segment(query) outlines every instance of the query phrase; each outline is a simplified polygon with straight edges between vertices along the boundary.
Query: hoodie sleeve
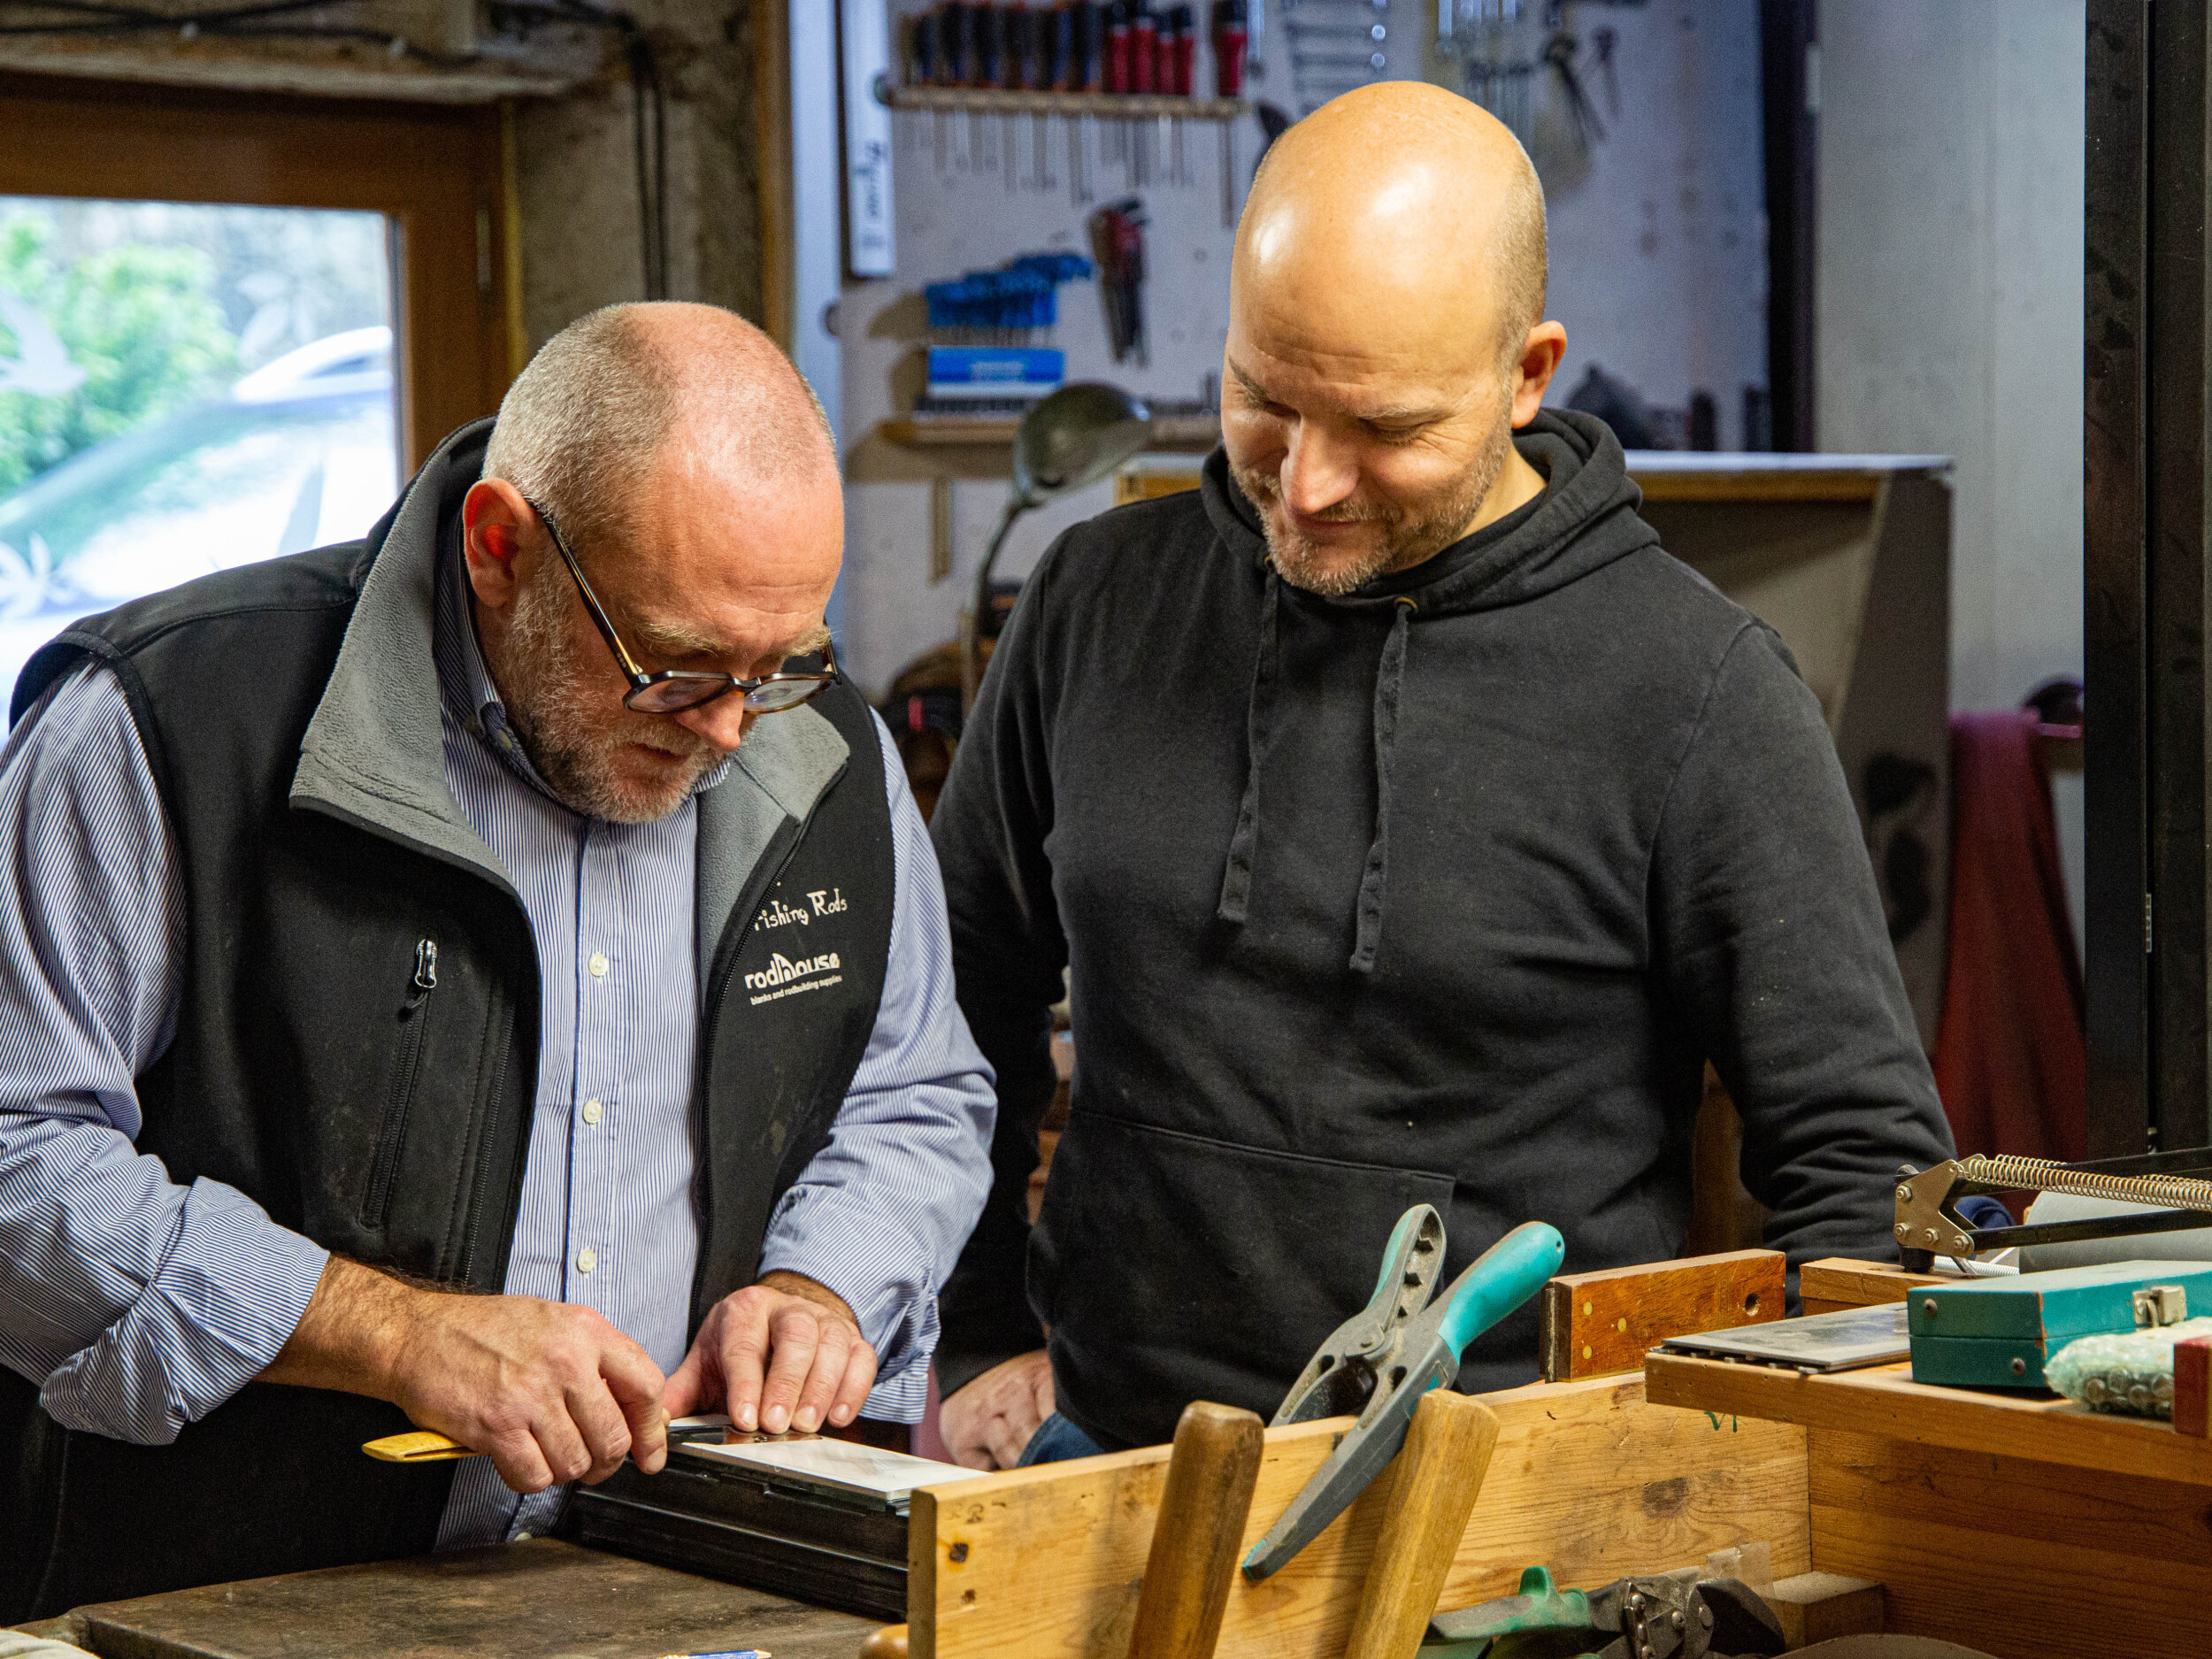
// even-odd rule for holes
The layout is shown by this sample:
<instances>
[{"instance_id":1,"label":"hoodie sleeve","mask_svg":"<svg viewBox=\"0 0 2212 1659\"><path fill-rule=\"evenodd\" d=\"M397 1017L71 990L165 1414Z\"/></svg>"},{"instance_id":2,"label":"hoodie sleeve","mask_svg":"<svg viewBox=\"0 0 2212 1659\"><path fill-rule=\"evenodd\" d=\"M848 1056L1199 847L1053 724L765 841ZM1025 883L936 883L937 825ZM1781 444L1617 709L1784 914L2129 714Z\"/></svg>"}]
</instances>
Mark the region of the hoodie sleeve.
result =
<instances>
[{"instance_id":1,"label":"hoodie sleeve","mask_svg":"<svg viewBox=\"0 0 2212 1659\"><path fill-rule=\"evenodd\" d=\"M1898 970L1855 811L1820 707L1776 635L1754 623L1738 634L1721 662L1662 815L1651 867L1655 944L1666 992L1718 1072L1743 1118L1742 1177L1769 1213L1765 1242L1787 1253L1790 1267L1832 1254L1893 1261L1892 1186L1901 1163L1924 1166L1952 1156L1952 1139Z\"/></svg>"},{"instance_id":2,"label":"hoodie sleeve","mask_svg":"<svg viewBox=\"0 0 2212 1659\"><path fill-rule=\"evenodd\" d=\"M993 1187L983 1215L940 1300L941 1333L937 1362L941 1390L947 1396L998 1362L1044 1346L1044 1332L1025 1297L1029 1180L1040 1160L1037 1130L1056 1087L1049 1051L1050 1006L1060 999L1067 956L1045 844L1053 823L1048 661L1051 575L1065 535L1041 560L996 646L931 825L948 901L958 1002L978 1044L997 1076L998 1113L992 1152Z\"/></svg>"}]
</instances>

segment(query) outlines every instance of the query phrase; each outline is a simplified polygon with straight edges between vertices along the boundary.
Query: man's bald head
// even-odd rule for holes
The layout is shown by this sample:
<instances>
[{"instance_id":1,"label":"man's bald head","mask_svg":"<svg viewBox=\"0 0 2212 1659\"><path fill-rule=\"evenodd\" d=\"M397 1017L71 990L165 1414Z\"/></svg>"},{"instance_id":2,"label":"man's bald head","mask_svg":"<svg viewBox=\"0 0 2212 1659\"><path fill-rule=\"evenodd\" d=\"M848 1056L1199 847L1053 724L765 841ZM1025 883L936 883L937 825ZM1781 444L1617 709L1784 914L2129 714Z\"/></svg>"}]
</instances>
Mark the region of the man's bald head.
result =
<instances>
[{"instance_id":1,"label":"man's bald head","mask_svg":"<svg viewBox=\"0 0 2212 1659\"><path fill-rule=\"evenodd\" d=\"M540 349L504 397L486 453L484 477L505 480L549 507L580 545L603 545L632 514L640 491L657 466L680 464L775 487L801 477L833 483L838 462L826 417L803 378L771 339L745 319L715 306L679 303L615 304L588 314L561 331Z\"/></svg>"},{"instance_id":2,"label":"man's bald head","mask_svg":"<svg viewBox=\"0 0 2212 1659\"><path fill-rule=\"evenodd\" d=\"M1542 186L1525 150L1509 129L1478 104L1426 82L1388 81L1344 94L1292 127L1269 149L1249 194L1237 237L1233 271L1242 286L1287 280L1305 293L1338 293L1381 327L1429 328L1448 319L1463 325L1476 302L1494 325L1499 350L1509 357L1541 317L1548 275Z\"/></svg>"},{"instance_id":3,"label":"man's bald head","mask_svg":"<svg viewBox=\"0 0 2212 1659\"><path fill-rule=\"evenodd\" d=\"M1546 273L1542 192L1526 156L1507 128L1473 104L1428 84L1389 81L1339 97L1287 131L1271 148L1248 199L1234 249L1224 374L1223 436L1233 476L1259 512L1276 569L1292 583L1324 594L1348 593L1381 574L1411 567L1541 491L1543 480L1513 448L1512 429L1533 419L1564 347L1564 330L1541 319Z\"/></svg>"}]
</instances>

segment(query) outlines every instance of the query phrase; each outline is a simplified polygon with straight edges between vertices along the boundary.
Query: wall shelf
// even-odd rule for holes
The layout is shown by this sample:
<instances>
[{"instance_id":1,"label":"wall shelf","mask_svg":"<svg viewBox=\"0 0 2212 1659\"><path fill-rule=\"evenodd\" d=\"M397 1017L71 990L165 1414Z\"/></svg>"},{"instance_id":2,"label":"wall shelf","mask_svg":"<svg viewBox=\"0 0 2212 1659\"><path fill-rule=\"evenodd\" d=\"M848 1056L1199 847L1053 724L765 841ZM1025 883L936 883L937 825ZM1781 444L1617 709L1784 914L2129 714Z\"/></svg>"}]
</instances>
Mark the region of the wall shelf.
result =
<instances>
[{"instance_id":1,"label":"wall shelf","mask_svg":"<svg viewBox=\"0 0 2212 1659\"><path fill-rule=\"evenodd\" d=\"M941 87L878 86L878 97L895 111L1010 116L1021 115L1134 119L1174 119L1228 122L1240 119L1253 108L1248 100L1152 94L1082 93Z\"/></svg>"},{"instance_id":2,"label":"wall shelf","mask_svg":"<svg viewBox=\"0 0 2212 1659\"><path fill-rule=\"evenodd\" d=\"M885 441L904 448L922 449L941 449L1010 448L1019 423L1012 418L933 417L926 419L895 419L883 422L877 430ZM1205 454L1219 441L1218 420L1210 416L1156 416L1149 449Z\"/></svg>"}]
</instances>

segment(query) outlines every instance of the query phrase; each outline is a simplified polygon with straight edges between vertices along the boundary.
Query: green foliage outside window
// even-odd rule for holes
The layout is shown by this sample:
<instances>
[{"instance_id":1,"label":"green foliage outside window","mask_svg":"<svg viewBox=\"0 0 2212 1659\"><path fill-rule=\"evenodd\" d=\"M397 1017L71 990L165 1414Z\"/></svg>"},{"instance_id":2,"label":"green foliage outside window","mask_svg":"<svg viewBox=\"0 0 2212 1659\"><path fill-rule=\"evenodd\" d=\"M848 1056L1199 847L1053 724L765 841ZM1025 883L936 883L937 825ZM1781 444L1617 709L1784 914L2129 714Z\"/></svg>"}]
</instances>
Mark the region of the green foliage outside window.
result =
<instances>
[{"instance_id":1,"label":"green foliage outside window","mask_svg":"<svg viewBox=\"0 0 2212 1659\"><path fill-rule=\"evenodd\" d=\"M82 381L58 396L0 389L0 497L79 450L221 391L238 372L238 346L216 294L214 263L199 249L125 244L61 262L49 255L49 226L27 213L0 215L0 292L23 302L57 334ZM26 355L26 345L0 317L0 362Z\"/></svg>"}]
</instances>

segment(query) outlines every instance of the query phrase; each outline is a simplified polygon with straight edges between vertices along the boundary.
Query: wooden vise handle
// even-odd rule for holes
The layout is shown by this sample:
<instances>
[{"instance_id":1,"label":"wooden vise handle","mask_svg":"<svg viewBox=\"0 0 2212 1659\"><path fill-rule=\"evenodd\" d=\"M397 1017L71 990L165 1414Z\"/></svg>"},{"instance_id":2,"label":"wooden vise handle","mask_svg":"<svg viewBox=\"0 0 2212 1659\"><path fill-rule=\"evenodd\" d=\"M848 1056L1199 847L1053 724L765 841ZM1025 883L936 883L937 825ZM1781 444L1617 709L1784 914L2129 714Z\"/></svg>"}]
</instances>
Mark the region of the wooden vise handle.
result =
<instances>
[{"instance_id":1,"label":"wooden vise handle","mask_svg":"<svg viewBox=\"0 0 2212 1659\"><path fill-rule=\"evenodd\" d=\"M1131 1639L1130 1659L1210 1659L1217 1641L1264 1448L1263 1425L1254 1412L1198 1401L1186 1408L1179 1422Z\"/></svg>"},{"instance_id":2,"label":"wooden vise handle","mask_svg":"<svg viewBox=\"0 0 2212 1659\"><path fill-rule=\"evenodd\" d=\"M1440 1387L1422 1398L1392 1470L1392 1483L1380 1532L1356 1613L1345 1659L1411 1659L1435 1610L1501 1432L1496 1413L1478 1399Z\"/></svg>"}]
</instances>

